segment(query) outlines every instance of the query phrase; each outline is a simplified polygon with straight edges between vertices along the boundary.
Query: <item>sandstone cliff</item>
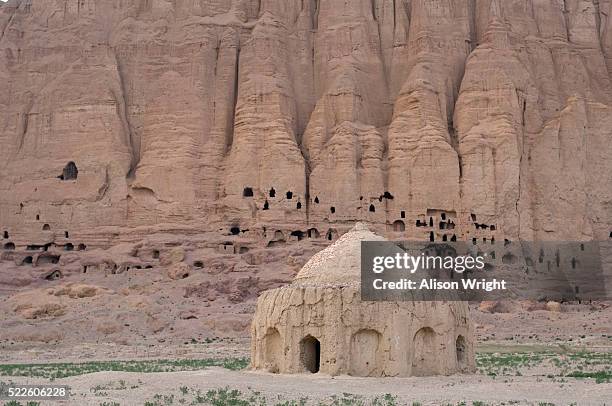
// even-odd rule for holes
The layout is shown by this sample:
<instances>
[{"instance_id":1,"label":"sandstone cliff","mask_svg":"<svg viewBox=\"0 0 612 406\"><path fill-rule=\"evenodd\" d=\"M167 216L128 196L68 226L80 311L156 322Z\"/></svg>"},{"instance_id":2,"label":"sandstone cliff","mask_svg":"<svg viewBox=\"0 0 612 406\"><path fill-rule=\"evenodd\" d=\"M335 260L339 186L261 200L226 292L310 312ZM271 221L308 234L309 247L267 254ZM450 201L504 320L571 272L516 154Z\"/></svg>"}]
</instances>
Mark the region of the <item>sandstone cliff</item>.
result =
<instances>
[{"instance_id":1,"label":"sandstone cliff","mask_svg":"<svg viewBox=\"0 0 612 406\"><path fill-rule=\"evenodd\" d=\"M106 270L160 266L160 255L181 244L191 265L233 264L253 274L264 268L280 245L308 238L331 241L357 220L367 220L375 230L399 238L443 239L608 240L612 229L612 84L612 0L11 0L0 8L0 220L5 276L10 281L15 267L59 264L80 274L87 265ZM111 257L107 250L122 244L133 244L126 256ZM268 278L288 279L300 264L293 264Z\"/></svg>"}]
</instances>

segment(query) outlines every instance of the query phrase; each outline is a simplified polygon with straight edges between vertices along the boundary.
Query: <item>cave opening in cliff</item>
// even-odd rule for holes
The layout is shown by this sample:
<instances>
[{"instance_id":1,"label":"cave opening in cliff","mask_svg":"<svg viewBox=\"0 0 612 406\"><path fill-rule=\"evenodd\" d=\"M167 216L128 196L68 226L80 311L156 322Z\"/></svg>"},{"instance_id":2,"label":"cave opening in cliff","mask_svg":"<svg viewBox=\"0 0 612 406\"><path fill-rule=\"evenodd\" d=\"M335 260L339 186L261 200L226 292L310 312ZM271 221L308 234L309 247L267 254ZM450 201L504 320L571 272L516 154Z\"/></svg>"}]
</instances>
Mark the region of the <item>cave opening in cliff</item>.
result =
<instances>
[{"instance_id":1,"label":"cave opening in cliff","mask_svg":"<svg viewBox=\"0 0 612 406\"><path fill-rule=\"evenodd\" d=\"M78 169L76 165L73 161L70 161L63 169L62 173L58 178L61 180L65 181L72 180L76 180L78 176Z\"/></svg>"},{"instance_id":2,"label":"cave opening in cliff","mask_svg":"<svg viewBox=\"0 0 612 406\"><path fill-rule=\"evenodd\" d=\"M67 231L65 231L64 236L65 234L65 238L69 238L69 232Z\"/></svg>"},{"instance_id":3,"label":"cave opening in cliff","mask_svg":"<svg viewBox=\"0 0 612 406\"><path fill-rule=\"evenodd\" d=\"M4 244L4 249L7 250L15 250L15 244L11 242L9 242Z\"/></svg>"},{"instance_id":4,"label":"cave opening in cliff","mask_svg":"<svg viewBox=\"0 0 612 406\"><path fill-rule=\"evenodd\" d=\"M9 234L8 231L4 231L3 233L3 237L4 239L8 239L9 238Z\"/></svg>"},{"instance_id":5,"label":"cave opening in cliff","mask_svg":"<svg viewBox=\"0 0 612 406\"><path fill-rule=\"evenodd\" d=\"M447 224L445 223L447 222L442 221L439 223L439 227L441 230L445 229Z\"/></svg>"},{"instance_id":6,"label":"cave opening in cliff","mask_svg":"<svg viewBox=\"0 0 612 406\"><path fill-rule=\"evenodd\" d=\"M327 234L326 235L327 240L331 241L332 239L333 241L333 234L331 230L328 230Z\"/></svg>"},{"instance_id":7,"label":"cave opening in cliff","mask_svg":"<svg viewBox=\"0 0 612 406\"><path fill-rule=\"evenodd\" d=\"M446 220L446 213L441 213L441 218L442 220Z\"/></svg>"},{"instance_id":8,"label":"cave opening in cliff","mask_svg":"<svg viewBox=\"0 0 612 406\"><path fill-rule=\"evenodd\" d=\"M158 250L153 250L152 255L153 259L159 259L160 257L160 251Z\"/></svg>"},{"instance_id":9,"label":"cave opening in cliff","mask_svg":"<svg viewBox=\"0 0 612 406\"><path fill-rule=\"evenodd\" d=\"M434 232L432 230L429 235L429 238L430 242L434 242L435 240Z\"/></svg>"},{"instance_id":10,"label":"cave opening in cliff","mask_svg":"<svg viewBox=\"0 0 612 406\"><path fill-rule=\"evenodd\" d=\"M445 233L442 238L443 243L444 242L447 242L448 240L447 236Z\"/></svg>"},{"instance_id":11,"label":"cave opening in cliff","mask_svg":"<svg viewBox=\"0 0 612 406\"><path fill-rule=\"evenodd\" d=\"M371 212L375 212L376 210L374 204L371 204L369 207L369 211Z\"/></svg>"},{"instance_id":12,"label":"cave opening in cliff","mask_svg":"<svg viewBox=\"0 0 612 406\"><path fill-rule=\"evenodd\" d=\"M315 228L310 228L312 229L308 229L307 234L309 239L310 238L320 238L320 234L318 230Z\"/></svg>"},{"instance_id":13,"label":"cave opening in cliff","mask_svg":"<svg viewBox=\"0 0 612 406\"><path fill-rule=\"evenodd\" d=\"M393 200L394 198L394 196L390 193L391 192L385 191L383 195L384 198L389 200Z\"/></svg>"},{"instance_id":14,"label":"cave opening in cliff","mask_svg":"<svg viewBox=\"0 0 612 406\"><path fill-rule=\"evenodd\" d=\"M40 215L38 214L37 213L36 218L37 221L40 220Z\"/></svg>"},{"instance_id":15,"label":"cave opening in cliff","mask_svg":"<svg viewBox=\"0 0 612 406\"><path fill-rule=\"evenodd\" d=\"M291 200L293 196L293 192L289 191L286 194L286 198L289 200Z\"/></svg>"},{"instance_id":16,"label":"cave opening in cliff","mask_svg":"<svg viewBox=\"0 0 612 406\"><path fill-rule=\"evenodd\" d=\"M490 228L491 231L495 231L496 230L496 226L495 225L491 225Z\"/></svg>"},{"instance_id":17,"label":"cave opening in cliff","mask_svg":"<svg viewBox=\"0 0 612 406\"><path fill-rule=\"evenodd\" d=\"M393 230L396 232L401 232L405 231L405 224L404 222L400 220L396 220L393 224Z\"/></svg>"},{"instance_id":18,"label":"cave opening in cliff","mask_svg":"<svg viewBox=\"0 0 612 406\"><path fill-rule=\"evenodd\" d=\"M269 196L270 198L274 198L276 196L276 192L274 188L271 188L269 192Z\"/></svg>"},{"instance_id":19,"label":"cave opening in cliff","mask_svg":"<svg viewBox=\"0 0 612 406\"><path fill-rule=\"evenodd\" d=\"M429 222L429 226L432 227L433 227L434 223L433 224L433 219L434 218L430 217Z\"/></svg>"},{"instance_id":20,"label":"cave opening in cliff","mask_svg":"<svg viewBox=\"0 0 612 406\"><path fill-rule=\"evenodd\" d=\"M233 235L238 235L240 232L240 228L237 226L232 226L230 229L230 233Z\"/></svg>"},{"instance_id":21,"label":"cave opening in cliff","mask_svg":"<svg viewBox=\"0 0 612 406\"><path fill-rule=\"evenodd\" d=\"M294 231L293 231L289 234L292 236L297 237L298 241L302 240L304 236L304 233L302 231L298 230Z\"/></svg>"},{"instance_id":22,"label":"cave opening in cliff","mask_svg":"<svg viewBox=\"0 0 612 406\"><path fill-rule=\"evenodd\" d=\"M27 256L23 259L22 264L22 265L27 264L32 264L33 262L33 257L31 256Z\"/></svg>"},{"instance_id":23,"label":"cave opening in cliff","mask_svg":"<svg viewBox=\"0 0 612 406\"><path fill-rule=\"evenodd\" d=\"M330 211L332 214L335 213L336 210L334 206L332 206L331 208L330 206Z\"/></svg>"},{"instance_id":24,"label":"cave opening in cliff","mask_svg":"<svg viewBox=\"0 0 612 406\"><path fill-rule=\"evenodd\" d=\"M72 243L68 243L64 245L64 249L67 251L73 251L74 249L74 245Z\"/></svg>"},{"instance_id":25,"label":"cave opening in cliff","mask_svg":"<svg viewBox=\"0 0 612 406\"><path fill-rule=\"evenodd\" d=\"M50 229L50 225L48 224L44 224L42 228L43 231L49 231Z\"/></svg>"},{"instance_id":26,"label":"cave opening in cliff","mask_svg":"<svg viewBox=\"0 0 612 406\"><path fill-rule=\"evenodd\" d=\"M204 265L203 261L197 260L195 262L194 260L193 266L196 268L203 268L204 266Z\"/></svg>"},{"instance_id":27,"label":"cave opening in cliff","mask_svg":"<svg viewBox=\"0 0 612 406\"><path fill-rule=\"evenodd\" d=\"M263 209L264 210L269 210L269 202L267 200L264 202Z\"/></svg>"},{"instance_id":28,"label":"cave opening in cliff","mask_svg":"<svg viewBox=\"0 0 612 406\"><path fill-rule=\"evenodd\" d=\"M314 203L319 204L319 200L318 195L316 198L315 196Z\"/></svg>"},{"instance_id":29,"label":"cave opening in cliff","mask_svg":"<svg viewBox=\"0 0 612 406\"><path fill-rule=\"evenodd\" d=\"M416 221L416 227L421 227L421 222L418 218Z\"/></svg>"},{"instance_id":30,"label":"cave opening in cliff","mask_svg":"<svg viewBox=\"0 0 612 406\"><path fill-rule=\"evenodd\" d=\"M250 187L245 187L243 190L243 197L252 197L254 196L253 189Z\"/></svg>"},{"instance_id":31,"label":"cave opening in cliff","mask_svg":"<svg viewBox=\"0 0 612 406\"><path fill-rule=\"evenodd\" d=\"M451 238L451 242L456 242L457 240L457 238L455 234L453 234L453 236Z\"/></svg>"},{"instance_id":32,"label":"cave opening in cliff","mask_svg":"<svg viewBox=\"0 0 612 406\"><path fill-rule=\"evenodd\" d=\"M37 261L37 265L42 265L55 264L59 263L59 261L61 257L59 255L47 254L43 254L38 257Z\"/></svg>"},{"instance_id":33,"label":"cave opening in cliff","mask_svg":"<svg viewBox=\"0 0 612 406\"><path fill-rule=\"evenodd\" d=\"M302 207L302 203L298 201L296 207L299 211Z\"/></svg>"},{"instance_id":34,"label":"cave opening in cliff","mask_svg":"<svg viewBox=\"0 0 612 406\"><path fill-rule=\"evenodd\" d=\"M406 218L406 214L405 211L401 211L400 216L403 220L404 219Z\"/></svg>"},{"instance_id":35,"label":"cave opening in cliff","mask_svg":"<svg viewBox=\"0 0 612 406\"><path fill-rule=\"evenodd\" d=\"M81 251L87 250L86 249L86 245L84 243L80 243L78 246L78 250Z\"/></svg>"},{"instance_id":36,"label":"cave opening in cliff","mask_svg":"<svg viewBox=\"0 0 612 406\"><path fill-rule=\"evenodd\" d=\"M472 213L470 216L471 216L471 220L474 222L475 222L477 218L476 219L476 215Z\"/></svg>"}]
</instances>

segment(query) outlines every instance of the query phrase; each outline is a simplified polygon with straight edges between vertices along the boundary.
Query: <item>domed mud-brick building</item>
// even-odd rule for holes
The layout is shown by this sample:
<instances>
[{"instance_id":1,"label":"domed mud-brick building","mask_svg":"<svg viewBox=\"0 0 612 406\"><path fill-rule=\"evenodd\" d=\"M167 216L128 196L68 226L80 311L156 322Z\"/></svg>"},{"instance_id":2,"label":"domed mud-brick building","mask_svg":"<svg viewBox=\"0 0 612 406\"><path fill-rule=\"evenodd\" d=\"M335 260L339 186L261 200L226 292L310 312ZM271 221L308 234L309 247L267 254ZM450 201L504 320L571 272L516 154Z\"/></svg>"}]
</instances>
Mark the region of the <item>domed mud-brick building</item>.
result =
<instances>
[{"instance_id":1,"label":"domed mud-brick building","mask_svg":"<svg viewBox=\"0 0 612 406\"><path fill-rule=\"evenodd\" d=\"M332 375L346 374L357 376L423 376L473 371L475 367L473 340L467 302L361 302L360 285L360 241L380 241L384 239L368 230L364 225L359 224L352 230L343 236L334 244L312 257L290 285L266 291L260 296L252 325L252 368L278 373L320 372Z\"/></svg>"}]
</instances>

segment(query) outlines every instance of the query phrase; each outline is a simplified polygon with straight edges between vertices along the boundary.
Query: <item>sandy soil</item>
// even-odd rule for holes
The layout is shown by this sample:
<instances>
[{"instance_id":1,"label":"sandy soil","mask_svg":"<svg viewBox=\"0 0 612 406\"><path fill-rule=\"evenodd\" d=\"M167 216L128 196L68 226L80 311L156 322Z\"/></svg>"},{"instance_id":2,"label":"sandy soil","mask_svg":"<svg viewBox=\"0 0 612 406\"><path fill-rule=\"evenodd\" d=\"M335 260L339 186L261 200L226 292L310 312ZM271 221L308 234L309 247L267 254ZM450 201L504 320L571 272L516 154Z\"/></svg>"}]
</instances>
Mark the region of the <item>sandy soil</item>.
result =
<instances>
[{"instance_id":1,"label":"sandy soil","mask_svg":"<svg viewBox=\"0 0 612 406\"><path fill-rule=\"evenodd\" d=\"M514 377L494 379L480 375L420 378L374 378L332 377L320 375L276 375L252 372L236 372L218 368L211 368L204 371L144 374L115 372L97 373L57 380L53 383L69 385L75 395L70 401L54 402L55 405L96 406L116 402L122 406L143 405L146 400L153 401L156 394L167 396L174 394L174 404L179 405L181 397L191 402L191 395L183 395L179 388L187 387L191 393L196 390L204 392L211 389L228 387L238 389L247 395L254 391L261 392L271 401L298 399L306 396L310 401L329 400L332 396L347 393L362 396L366 399L389 393L395 395L399 405L408 405L418 401L424 405L456 404L466 400L470 406L474 400L492 404L538 404L543 401L559 405L577 404L582 405L609 405L612 398L612 384L597 384L588 380L566 379L562 382L538 377ZM19 378L18 383L44 383L44 379L27 379ZM113 389L121 379L129 389Z\"/></svg>"}]
</instances>

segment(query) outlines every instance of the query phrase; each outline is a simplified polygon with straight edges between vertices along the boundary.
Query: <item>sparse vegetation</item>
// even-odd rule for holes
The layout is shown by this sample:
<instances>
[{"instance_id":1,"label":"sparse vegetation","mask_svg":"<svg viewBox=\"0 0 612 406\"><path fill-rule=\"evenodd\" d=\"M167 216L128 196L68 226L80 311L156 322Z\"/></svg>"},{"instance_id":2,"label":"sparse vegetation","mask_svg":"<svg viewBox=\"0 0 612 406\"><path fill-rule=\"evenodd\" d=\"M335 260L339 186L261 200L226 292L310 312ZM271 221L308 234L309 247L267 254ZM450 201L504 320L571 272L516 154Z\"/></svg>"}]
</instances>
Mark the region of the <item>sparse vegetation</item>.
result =
<instances>
[{"instance_id":1,"label":"sparse vegetation","mask_svg":"<svg viewBox=\"0 0 612 406\"><path fill-rule=\"evenodd\" d=\"M232 370L237 370L244 369L248 364L248 359L244 358L228 358L224 359L174 360L130 361L111 361L76 363L23 364L0 364L0 376L11 376L40 377L52 379L81 375L89 373L108 371L138 372L142 373L161 372L191 371L203 369L208 367L217 366Z\"/></svg>"},{"instance_id":2,"label":"sparse vegetation","mask_svg":"<svg viewBox=\"0 0 612 406\"><path fill-rule=\"evenodd\" d=\"M564 382L563 377L584 378L593 378L598 383L610 382L612 374L609 370L612 363L612 353L592 352L577 352L557 353L549 351L545 352L499 353L485 353L477 354L476 361L479 372L493 377L504 376L541 375L558 382ZM537 374L528 372L536 368L546 372Z\"/></svg>"},{"instance_id":3,"label":"sparse vegetation","mask_svg":"<svg viewBox=\"0 0 612 406\"><path fill-rule=\"evenodd\" d=\"M215 389L204 392L190 388L182 387L179 390L183 397L177 399L174 395L165 395L157 394L151 399L145 402L143 406L170 406L175 404L222 406L302 406L310 405L325 406L397 406L398 404L395 396L388 394L372 398L368 398L350 393L344 393L341 395L335 395L323 401L311 401L306 397L302 397L298 399L283 399L280 395L273 399L265 396L261 392L253 391L245 393L238 389L228 387Z\"/></svg>"}]
</instances>

